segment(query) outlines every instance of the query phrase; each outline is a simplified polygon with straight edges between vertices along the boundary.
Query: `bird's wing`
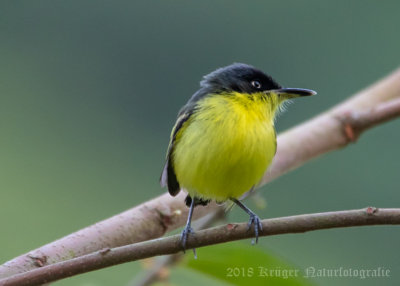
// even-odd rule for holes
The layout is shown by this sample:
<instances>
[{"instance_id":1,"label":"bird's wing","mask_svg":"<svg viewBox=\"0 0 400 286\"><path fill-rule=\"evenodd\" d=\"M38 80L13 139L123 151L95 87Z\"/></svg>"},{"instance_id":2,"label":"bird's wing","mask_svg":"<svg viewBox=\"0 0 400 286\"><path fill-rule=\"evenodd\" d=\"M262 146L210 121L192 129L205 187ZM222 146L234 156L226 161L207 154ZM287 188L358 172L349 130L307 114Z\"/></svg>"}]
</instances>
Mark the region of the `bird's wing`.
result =
<instances>
[{"instance_id":1,"label":"bird's wing","mask_svg":"<svg viewBox=\"0 0 400 286\"><path fill-rule=\"evenodd\" d=\"M169 145L166 158L166 162L161 175L160 180L161 187L167 186L169 193L173 196L177 195L180 190L180 186L176 176L171 157L173 152L176 141L176 137L179 130L183 130L184 123L189 119L193 112L191 111L187 111L185 112L181 112L172 131Z\"/></svg>"}]
</instances>

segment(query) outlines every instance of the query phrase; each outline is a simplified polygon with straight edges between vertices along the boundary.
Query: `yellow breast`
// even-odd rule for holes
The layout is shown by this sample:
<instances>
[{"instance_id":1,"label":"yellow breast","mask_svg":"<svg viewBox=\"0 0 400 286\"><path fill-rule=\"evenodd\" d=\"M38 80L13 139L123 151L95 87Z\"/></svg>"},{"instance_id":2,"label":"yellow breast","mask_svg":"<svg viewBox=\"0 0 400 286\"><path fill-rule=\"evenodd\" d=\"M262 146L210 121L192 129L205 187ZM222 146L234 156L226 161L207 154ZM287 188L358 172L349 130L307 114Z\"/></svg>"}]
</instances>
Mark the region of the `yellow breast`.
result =
<instances>
[{"instance_id":1,"label":"yellow breast","mask_svg":"<svg viewBox=\"0 0 400 286\"><path fill-rule=\"evenodd\" d=\"M213 95L201 100L198 104L198 109L178 132L172 159L174 169L181 187L185 189L193 196L220 201L239 197L253 186L260 180L274 156L276 149L276 139L273 121L275 111L270 102L262 95L247 95L246 94Z\"/></svg>"}]
</instances>

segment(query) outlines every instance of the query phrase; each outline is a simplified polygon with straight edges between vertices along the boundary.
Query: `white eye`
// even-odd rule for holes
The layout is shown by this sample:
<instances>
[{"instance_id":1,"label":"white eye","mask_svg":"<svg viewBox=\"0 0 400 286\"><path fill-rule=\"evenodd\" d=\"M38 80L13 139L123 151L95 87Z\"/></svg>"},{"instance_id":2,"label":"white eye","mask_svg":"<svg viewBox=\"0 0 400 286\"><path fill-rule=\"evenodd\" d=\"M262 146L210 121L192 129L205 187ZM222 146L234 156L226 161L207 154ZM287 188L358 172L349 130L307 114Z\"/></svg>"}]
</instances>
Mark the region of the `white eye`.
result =
<instances>
[{"instance_id":1,"label":"white eye","mask_svg":"<svg viewBox=\"0 0 400 286\"><path fill-rule=\"evenodd\" d=\"M254 81L251 81L251 85L257 89L260 89L262 85L261 84L259 81L255 80L252 80Z\"/></svg>"}]
</instances>

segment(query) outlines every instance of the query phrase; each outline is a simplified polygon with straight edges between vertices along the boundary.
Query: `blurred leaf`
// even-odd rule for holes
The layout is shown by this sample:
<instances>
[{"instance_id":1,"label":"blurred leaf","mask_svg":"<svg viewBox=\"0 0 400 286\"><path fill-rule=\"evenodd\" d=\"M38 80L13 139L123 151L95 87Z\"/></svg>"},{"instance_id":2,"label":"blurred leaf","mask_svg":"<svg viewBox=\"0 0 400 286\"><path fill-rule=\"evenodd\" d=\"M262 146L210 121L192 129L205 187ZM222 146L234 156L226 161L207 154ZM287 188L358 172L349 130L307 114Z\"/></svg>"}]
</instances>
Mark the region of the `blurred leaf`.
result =
<instances>
[{"instance_id":1,"label":"blurred leaf","mask_svg":"<svg viewBox=\"0 0 400 286\"><path fill-rule=\"evenodd\" d=\"M198 259L194 259L191 255L186 262L186 267L196 270L202 273L216 278L221 281L227 282L232 285L264 285L267 283L271 285L312 285L310 281L303 278L300 268L289 264L278 258L264 251L260 248L241 242L233 242L235 243L224 244L203 248L198 250Z\"/></svg>"},{"instance_id":2,"label":"blurred leaf","mask_svg":"<svg viewBox=\"0 0 400 286\"><path fill-rule=\"evenodd\" d=\"M201 286L205 285L210 286L228 286L233 284L222 281L213 276L203 275L205 274L196 270L185 267L178 266L171 269L171 275L169 278L167 283L162 284L162 283L153 285L175 285L179 286L184 285L188 285L188 281L190 281L190 286Z\"/></svg>"}]
</instances>

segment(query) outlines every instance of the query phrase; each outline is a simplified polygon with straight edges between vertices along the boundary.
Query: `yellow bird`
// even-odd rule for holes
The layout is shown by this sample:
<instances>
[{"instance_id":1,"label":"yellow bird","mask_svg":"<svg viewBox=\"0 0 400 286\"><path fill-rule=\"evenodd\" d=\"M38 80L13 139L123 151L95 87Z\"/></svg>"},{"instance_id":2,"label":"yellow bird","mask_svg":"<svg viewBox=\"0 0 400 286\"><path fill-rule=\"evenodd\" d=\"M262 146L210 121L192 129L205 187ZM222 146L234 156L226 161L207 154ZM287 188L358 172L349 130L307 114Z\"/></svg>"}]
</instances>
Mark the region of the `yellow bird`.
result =
<instances>
[{"instance_id":1,"label":"yellow bird","mask_svg":"<svg viewBox=\"0 0 400 286\"><path fill-rule=\"evenodd\" d=\"M269 76L257 69L247 64L236 63L226 67L220 68L205 76L200 83L200 88L180 110L176 123L172 130L165 164L160 181L162 187L167 186L170 194L175 197L181 189L187 190L186 205L190 208L186 226L182 232L181 239L182 246L185 251L188 234L193 233L191 226L192 211L196 205L205 205L211 200L222 202L229 200L236 204L249 214L249 229L253 224L256 241L262 228L259 217L238 200L242 195L253 188L260 180L271 162L276 152L276 134L274 126L274 119L284 101L297 97L315 95L316 91L294 88L283 88Z\"/></svg>"}]
</instances>

